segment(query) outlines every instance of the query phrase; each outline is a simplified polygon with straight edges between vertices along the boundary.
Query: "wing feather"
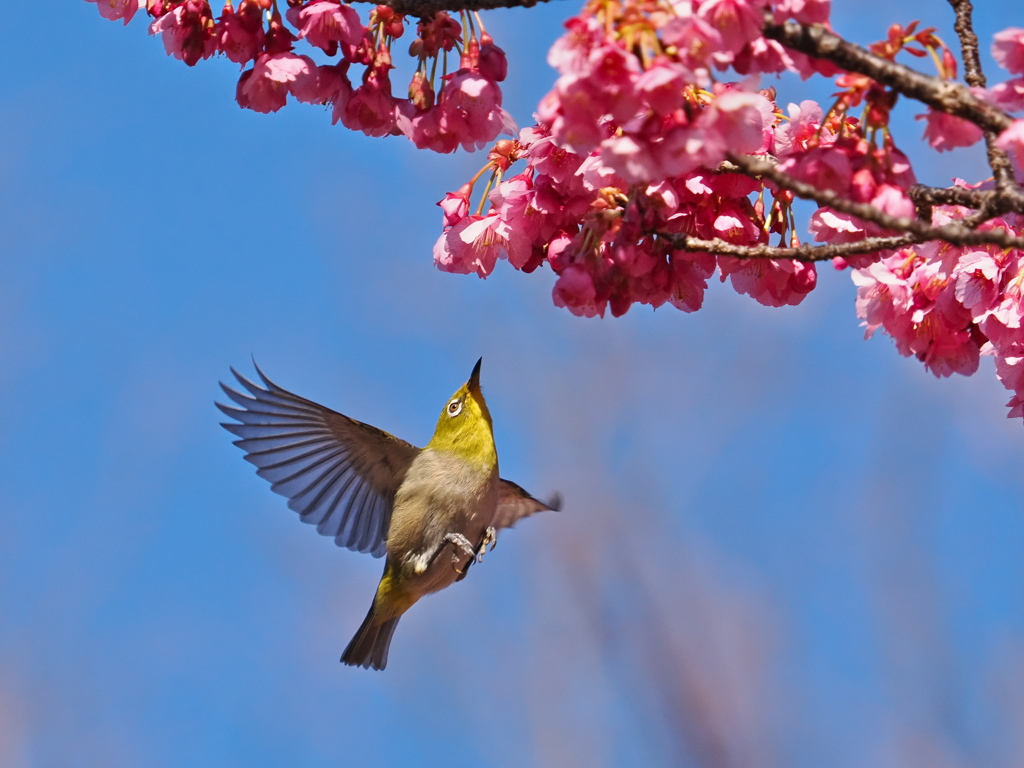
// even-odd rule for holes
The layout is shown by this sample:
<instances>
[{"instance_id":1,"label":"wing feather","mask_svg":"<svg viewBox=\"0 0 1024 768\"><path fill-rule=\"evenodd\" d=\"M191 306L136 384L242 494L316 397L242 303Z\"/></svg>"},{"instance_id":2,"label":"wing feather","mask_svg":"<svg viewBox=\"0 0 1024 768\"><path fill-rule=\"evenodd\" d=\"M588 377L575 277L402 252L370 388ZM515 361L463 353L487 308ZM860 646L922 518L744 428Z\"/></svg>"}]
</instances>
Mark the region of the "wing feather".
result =
<instances>
[{"instance_id":1,"label":"wing feather","mask_svg":"<svg viewBox=\"0 0 1024 768\"><path fill-rule=\"evenodd\" d=\"M498 529L510 527L523 518L542 511L557 511L561 509L562 499L557 493L546 503L540 501L533 497L522 488L513 482L502 479L499 482L499 496L497 509L493 525Z\"/></svg>"},{"instance_id":2,"label":"wing feather","mask_svg":"<svg viewBox=\"0 0 1024 768\"><path fill-rule=\"evenodd\" d=\"M240 388L220 384L231 405L217 404L218 408L235 422L221 425L239 439L233 442L246 453L245 459L257 467L257 474L270 482L272 490L289 499L288 506L299 514L301 521L315 525L321 534L333 537L338 545L379 557L383 555L395 494L419 449L379 429L360 422L294 394L270 381L257 366L258 384L231 368Z\"/></svg>"}]
</instances>

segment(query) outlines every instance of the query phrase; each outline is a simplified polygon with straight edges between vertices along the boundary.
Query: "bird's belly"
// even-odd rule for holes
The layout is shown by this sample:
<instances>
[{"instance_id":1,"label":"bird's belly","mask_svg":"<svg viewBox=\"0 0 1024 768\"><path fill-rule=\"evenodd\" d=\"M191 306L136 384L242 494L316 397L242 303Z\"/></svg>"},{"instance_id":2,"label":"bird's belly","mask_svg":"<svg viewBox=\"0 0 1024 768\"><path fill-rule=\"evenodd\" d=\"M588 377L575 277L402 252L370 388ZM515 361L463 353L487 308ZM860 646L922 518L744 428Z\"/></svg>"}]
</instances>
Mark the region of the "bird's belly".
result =
<instances>
[{"instance_id":1,"label":"bird's belly","mask_svg":"<svg viewBox=\"0 0 1024 768\"><path fill-rule=\"evenodd\" d=\"M468 565L472 556L456 545L445 541L448 534L460 534L474 550L481 544L487 527L491 525L497 506L497 473L492 477L476 478L476 482L455 483L445 486L433 482L429 489L412 482L404 484L396 499L387 543L389 558L401 563L407 587L418 596L443 589L453 583Z\"/></svg>"}]
</instances>

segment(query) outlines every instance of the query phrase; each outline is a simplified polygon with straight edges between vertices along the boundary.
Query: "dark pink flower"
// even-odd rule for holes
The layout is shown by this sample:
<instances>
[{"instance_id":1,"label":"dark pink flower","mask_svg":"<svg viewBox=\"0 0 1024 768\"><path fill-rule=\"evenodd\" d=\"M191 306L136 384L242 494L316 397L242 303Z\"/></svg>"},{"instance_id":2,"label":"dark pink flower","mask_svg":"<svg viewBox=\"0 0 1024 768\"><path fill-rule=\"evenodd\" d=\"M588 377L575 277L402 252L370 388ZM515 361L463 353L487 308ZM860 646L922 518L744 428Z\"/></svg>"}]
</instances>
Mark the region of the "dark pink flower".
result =
<instances>
[{"instance_id":1,"label":"dark pink flower","mask_svg":"<svg viewBox=\"0 0 1024 768\"><path fill-rule=\"evenodd\" d=\"M216 53L217 43L214 33L215 24L207 0L188 0L154 21L150 26L150 35L161 34L167 54L185 62L189 66L194 66L199 60L208 58Z\"/></svg>"},{"instance_id":2,"label":"dark pink flower","mask_svg":"<svg viewBox=\"0 0 1024 768\"><path fill-rule=\"evenodd\" d=\"M299 32L299 37L307 39L309 43L320 48L329 56L337 55L340 43L343 55L351 59L354 51L362 42L366 27L362 24L358 14L352 7L337 0L311 0L300 7L290 8L286 14L287 19Z\"/></svg>"},{"instance_id":3,"label":"dark pink flower","mask_svg":"<svg viewBox=\"0 0 1024 768\"><path fill-rule=\"evenodd\" d=\"M507 75L507 60L505 52L494 43L490 35L485 32L480 36L479 59L479 71L483 76L496 82L503 82Z\"/></svg>"},{"instance_id":4,"label":"dark pink flower","mask_svg":"<svg viewBox=\"0 0 1024 768\"><path fill-rule=\"evenodd\" d=\"M1007 152L1013 162L1019 171L1024 168L1024 119L1018 119L1013 122L1010 127L1001 133L996 141L997 146Z\"/></svg>"},{"instance_id":5,"label":"dark pink flower","mask_svg":"<svg viewBox=\"0 0 1024 768\"><path fill-rule=\"evenodd\" d=\"M720 33L725 48L736 53L749 42L760 37L763 20L761 16L761 6L757 3L744 0L704 0L697 9L697 15Z\"/></svg>"},{"instance_id":6,"label":"dark pink flower","mask_svg":"<svg viewBox=\"0 0 1024 768\"><path fill-rule=\"evenodd\" d=\"M1000 66L1015 74L1024 75L1024 28L1011 27L995 34L993 39L992 52L993 57Z\"/></svg>"},{"instance_id":7,"label":"dark pink flower","mask_svg":"<svg viewBox=\"0 0 1024 768\"><path fill-rule=\"evenodd\" d=\"M790 260L746 259L738 259L722 256L717 259L723 280L728 276L734 288L738 293L749 295L763 305L774 307L799 304L803 299L816 285L816 270L813 264Z\"/></svg>"},{"instance_id":8,"label":"dark pink flower","mask_svg":"<svg viewBox=\"0 0 1024 768\"><path fill-rule=\"evenodd\" d=\"M913 203L901 189L890 184L882 184L877 187L875 195L871 201L871 205L893 217L913 218L915 214L915 208Z\"/></svg>"},{"instance_id":9,"label":"dark pink flower","mask_svg":"<svg viewBox=\"0 0 1024 768\"><path fill-rule=\"evenodd\" d=\"M988 98L998 106L1009 111L1024 111L1024 77L1018 77L996 85L988 90Z\"/></svg>"},{"instance_id":10,"label":"dark pink flower","mask_svg":"<svg viewBox=\"0 0 1024 768\"><path fill-rule=\"evenodd\" d=\"M721 52L724 46L722 35L714 26L698 16L691 15L675 17L660 29L662 39L665 43L675 46L677 50L677 55L682 65L692 70L709 69L712 64L713 57Z\"/></svg>"},{"instance_id":11,"label":"dark pink flower","mask_svg":"<svg viewBox=\"0 0 1024 768\"><path fill-rule=\"evenodd\" d=\"M715 271L717 264L716 258L712 254L675 251L670 255L670 263L673 277L670 296L668 300L673 306L685 312L694 312L701 308L708 279Z\"/></svg>"},{"instance_id":12,"label":"dark pink flower","mask_svg":"<svg viewBox=\"0 0 1024 768\"><path fill-rule=\"evenodd\" d=\"M467 274L475 272L481 279L492 272L503 246L503 241L493 232L499 218L494 214L485 217L476 215L466 217L445 231L434 246L434 257L436 266L443 271Z\"/></svg>"},{"instance_id":13,"label":"dark pink flower","mask_svg":"<svg viewBox=\"0 0 1024 768\"><path fill-rule=\"evenodd\" d=\"M339 119L348 129L361 131L368 136L380 137L392 134L397 127L396 101L391 92L391 85L387 73L380 74L374 70L368 69L361 85L354 90L342 109L336 101L333 116L335 122Z\"/></svg>"},{"instance_id":14,"label":"dark pink flower","mask_svg":"<svg viewBox=\"0 0 1024 768\"><path fill-rule=\"evenodd\" d=\"M472 186L467 183L454 193L447 193L443 199L436 204L442 208L444 215L444 223L445 227L451 227L458 223L468 215L469 202L472 191Z\"/></svg>"},{"instance_id":15,"label":"dark pink flower","mask_svg":"<svg viewBox=\"0 0 1024 768\"><path fill-rule=\"evenodd\" d=\"M656 113L663 116L669 115L682 106L683 98L683 87L692 80L692 75L679 64L666 60L662 62L656 62L636 80L636 89L641 95L645 104Z\"/></svg>"},{"instance_id":16,"label":"dark pink flower","mask_svg":"<svg viewBox=\"0 0 1024 768\"><path fill-rule=\"evenodd\" d=\"M86 1L96 3L98 11L103 18L110 20L116 20L121 19L126 26L129 23L140 8L144 6L146 0L88 0Z\"/></svg>"},{"instance_id":17,"label":"dark pink flower","mask_svg":"<svg viewBox=\"0 0 1024 768\"><path fill-rule=\"evenodd\" d=\"M983 131L975 124L962 118L929 107L927 113L923 115L918 115L916 119L927 119L924 137L932 147L939 151L949 151L957 147L964 147L973 145L983 137Z\"/></svg>"},{"instance_id":18,"label":"dark pink flower","mask_svg":"<svg viewBox=\"0 0 1024 768\"><path fill-rule=\"evenodd\" d=\"M501 226L497 231L505 242L505 254L514 268L522 269L529 261L541 230L543 215L533 204L536 195L530 174L524 173L512 177L500 183L490 195L492 211L496 212L501 221Z\"/></svg>"},{"instance_id":19,"label":"dark pink flower","mask_svg":"<svg viewBox=\"0 0 1024 768\"><path fill-rule=\"evenodd\" d=\"M792 103L788 105L789 120L780 122L774 129L774 152L780 159L799 151L804 151L817 146L828 146L833 143L834 137L830 130L821 127L825 116L819 104L811 100L804 100L799 106Z\"/></svg>"},{"instance_id":20,"label":"dark pink flower","mask_svg":"<svg viewBox=\"0 0 1024 768\"><path fill-rule=\"evenodd\" d=\"M1000 282L1002 267L993 255L985 251L975 250L963 254L959 259L953 273L955 281L955 295L957 300L970 311L975 318L979 318L984 313L995 308L999 295Z\"/></svg>"},{"instance_id":21,"label":"dark pink flower","mask_svg":"<svg viewBox=\"0 0 1024 768\"><path fill-rule=\"evenodd\" d=\"M586 74L589 70L590 52L604 40L604 30L602 25L593 15L584 18L575 17L567 21L565 25L568 31L553 44L547 58L548 64L562 74Z\"/></svg>"},{"instance_id":22,"label":"dark pink flower","mask_svg":"<svg viewBox=\"0 0 1024 768\"><path fill-rule=\"evenodd\" d=\"M272 55L263 54L257 59L253 68L242 73L236 91L236 100L240 106L262 113L276 112L286 104L288 94L297 83L301 88L308 85L309 78L316 76L316 65L309 57L296 55L292 53L280 53Z\"/></svg>"},{"instance_id":23,"label":"dark pink flower","mask_svg":"<svg viewBox=\"0 0 1024 768\"><path fill-rule=\"evenodd\" d=\"M265 42L265 33L262 16L263 11L255 0L242 0L237 11L233 10L230 2L226 3L214 31L217 48L231 61L243 65L254 59L262 52Z\"/></svg>"},{"instance_id":24,"label":"dark pink flower","mask_svg":"<svg viewBox=\"0 0 1024 768\"><path fill-rule=\"evenodd\" d=\"M705 132L705 165L712 165L724 158L726 153L743 154L753 154L765 151L771 145L774 122L774 110L772 104L763 95L730 88L720 93L700 117L698 124Z\"/></svg>"},{"instance_id":25,"label":"dark pink flower","mask_svg":"<svg viewBox=\"0 0 1024 768\"><path fill-rule=\"evenodd\" d=\"M290 93L300 102L311 104L336 104L342 95L346 98L350 97L352 88L347 76L348 62L343 62L337 65L321 65L312 67L303 72L299 72L289 86Z\"/></svg>"},{"instance_id":26,"label":"dark pink flower","mask_svg":"<svg viewBox=\"0 0 1024 768\"><path fill-rule=\"evenodd\" d=\"M449 76L438 99L440 114L439 124L442 132L453 134L468 152L492 142L502 130L511 130L514 126L509 115L501 108L502 94L497 83L473 71L461 69Z\"/></svg>"},{"instance_id":27,"label":"dark pink flower","mask_svg":"<svg viewBox=\"0 0 1024 768\"><path fill-rule=\"evenodd\" d=\"M805 24L824 23L828 22L830 11L830 0L782 0L775 5L775 20L780 22L788 18L792 18Z\"/></svg>"},{"instance_id":28,"label":"dark pink flower","mask_svg":"<svg viewBox=\"0 0 1024 768\"><path fill-rule=\"evenodd\" d=\"M599 299L593 277L589 271L583 266L578 264L569 264L559 275L552 292L553 301L556 306L567 308L574 315L586 317L603 316L607 305L607 299Z\"/></svg>"}]
</instances>

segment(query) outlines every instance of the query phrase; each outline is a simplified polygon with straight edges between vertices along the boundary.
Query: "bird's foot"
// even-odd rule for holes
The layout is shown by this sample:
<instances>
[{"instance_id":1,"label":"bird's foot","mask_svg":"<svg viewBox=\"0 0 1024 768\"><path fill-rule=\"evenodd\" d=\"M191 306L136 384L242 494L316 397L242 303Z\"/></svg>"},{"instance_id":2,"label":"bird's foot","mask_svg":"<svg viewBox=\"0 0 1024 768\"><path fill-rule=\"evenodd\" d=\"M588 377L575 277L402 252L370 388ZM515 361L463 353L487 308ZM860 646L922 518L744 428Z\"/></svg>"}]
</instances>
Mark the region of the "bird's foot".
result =
<instances>
[{"instance_id":1,"label":"bird's foot","mask_svg":"<svg viewBox=\"0 0 1024 768\"><path fill-rule=\"evenodd\" d=\"M482 562L483 557L486 551L492 550L496 547L497 537L497 533L495 527L489 526L485 531L482 541L475 553L475 559L478 563Z\"/></svg>"},{"instance_id":2,"label":"bird's foot","mask_svg":"<svg viewBox=\"0 0 1024 768\"><path fill-rule=\"evenodd\" d=\"M460 555L465 555L470 557L471 559L477 555L468 539L463 535L459 533L447 533L443 540L444 544L452 543L454 550L452 558L452 564L457 573L462 574L465 570L459 568L459 563Z\"/></svg>"}]
</instances>

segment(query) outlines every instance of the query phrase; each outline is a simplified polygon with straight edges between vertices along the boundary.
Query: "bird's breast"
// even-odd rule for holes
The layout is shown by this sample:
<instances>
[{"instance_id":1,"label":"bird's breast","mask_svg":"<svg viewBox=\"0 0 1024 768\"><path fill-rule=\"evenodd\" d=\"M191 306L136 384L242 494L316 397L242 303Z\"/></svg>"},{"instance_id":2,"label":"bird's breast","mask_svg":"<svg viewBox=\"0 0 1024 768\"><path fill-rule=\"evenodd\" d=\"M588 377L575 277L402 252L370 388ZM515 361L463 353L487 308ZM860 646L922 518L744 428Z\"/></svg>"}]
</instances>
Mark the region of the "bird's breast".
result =
<instances>
[{"instance_id":1,"label":"bird's breast","mask_svg":"<svg viewBox=\"0 0 1024 768\"><path fill-rule=\"evenodd\" d=\"M457 533L466 537L474 547L479 543L496 512L498 496L498 467L486 468L475 467L459 457L426 448L414 460L396 494L387 542L388 556L394 562L411 564L421 560L420 575L424 577L424 591L434 591L450 584L457 574L452 566L450 552L445 552L436 558L428 572L422 574L422 564L443 545L446 534Z\"/></svg>"}]
</instances>

